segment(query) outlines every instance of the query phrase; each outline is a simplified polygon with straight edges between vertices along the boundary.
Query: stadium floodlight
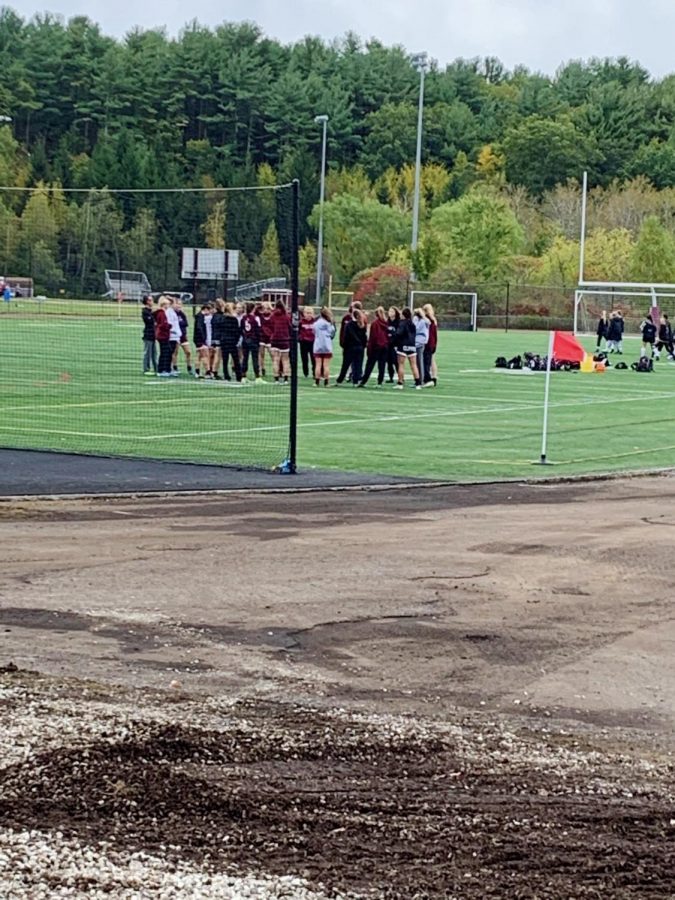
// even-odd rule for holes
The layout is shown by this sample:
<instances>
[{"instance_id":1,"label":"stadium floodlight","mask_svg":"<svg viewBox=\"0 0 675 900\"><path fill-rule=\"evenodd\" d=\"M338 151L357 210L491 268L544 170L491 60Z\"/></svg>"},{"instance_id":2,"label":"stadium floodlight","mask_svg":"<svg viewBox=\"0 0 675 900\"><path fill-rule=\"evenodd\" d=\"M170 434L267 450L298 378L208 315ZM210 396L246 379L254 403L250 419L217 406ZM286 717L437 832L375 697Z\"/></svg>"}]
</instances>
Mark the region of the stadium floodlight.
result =
<instances>
[{"instance_id":1,"label":"stadium floodlight","mask_svg":"<svg viewBox=\"0 0 675 900\"><path fill-rule=\"evenodd\" d=\"M322 143L321 177L320 182L320 203L319 226L317 257L317 267L316 290L315 294L316 304L320 304L323 270L323 218L324 212L325 190L326 159L327 145L327 124L330 118L325 114L314 116L314 122L323 126Z\"/></svg>"},{"instance_id":2,"label":"stadium floodlight","mask_svg":"<svg viewBox=\"0 0 675 900\"><path fill-rule=\"evenodd\" d=\"M419 229L420 188L421 176L421 157L424 101L424 81L427 68L427 52L421 52L411 56L412 64L420 72L420 82L418 116L414 190L412 236L411 247L413 253L417 250ZM413 281L416 273L413 272Z\"/></svg>"}]
</instances>

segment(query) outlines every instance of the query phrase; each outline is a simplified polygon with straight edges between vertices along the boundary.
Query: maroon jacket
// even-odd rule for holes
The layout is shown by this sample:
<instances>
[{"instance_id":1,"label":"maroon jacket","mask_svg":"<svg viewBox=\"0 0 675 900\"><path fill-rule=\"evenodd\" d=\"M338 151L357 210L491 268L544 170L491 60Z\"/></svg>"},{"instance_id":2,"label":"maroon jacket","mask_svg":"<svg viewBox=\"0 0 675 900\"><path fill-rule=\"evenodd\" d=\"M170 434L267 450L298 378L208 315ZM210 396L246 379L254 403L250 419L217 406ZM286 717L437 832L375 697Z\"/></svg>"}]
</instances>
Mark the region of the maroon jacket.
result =
<instances>
[{"instance_id":1,"label":"maroon jacket","mask_svg":"<svg viewBox=\"0 0 675 900\"><path fill-rule=\"evenodd\" d=\"M286 312L280 309L275 309L270 317L271 327L271 334L270 343L273 348L281 350L285 350L290 349L291 329L291 323L290 318Z\"/></svg>"},{"instance_id":2,"label":"maroon jacket","mask_svg":"<svg viewBox=\"0 0 675 900\"><path fill-rule=\"evenodd\" d=\"M164 342L170 340L171 331L171 327L163 308L159 308L154 312L155 320L155 337L157 341Z\"/></svg>"},{"instance_id":3,"label":"maroon jacket","mask_svg":"<svg viewBox=\"0 0 675 900\"><path fill-rule=\"evenodd\" d=\"M304 316L300 317L299 332L299 341L313 342L315 337L313 325L316 321L316 316L309 319Z\"/></svg>"},{"instance_id":4,"label":"maroon jacket","mask_svg":"<svg viewBox=\"0 0 675 900\"><path fill-rule=\"evenodd\" d=\"M388 328L387 323L376 317L371 324L368 340L367 351L372 353L388 349Z\"/></svg>"},{"instance_id":5,"label":"maroon jacket","mask_svg":"<svg viewBox=\"0 0 675 900\"><path fill-rule=\"evenodd\" d=\"M437 350L438 329L437 325L434 321L430 321L429 326L429 331L427 345L427 349L433 353Z\"/></svg>"},{"instance_id":6,"label":"maroon jacket","mask_svg":"<svg viewBox=\"0 0 675 900\"><path fill-rule=\"evenodd\" d=\"M270 342L272 331L272 312L268 313L260 313L260 343L269 344Z\"/></svg>"},{"instance_id":7,"label":"maroon jacket","mask_svg":"<svg viewBox=\"0 0 675 900\"><path fill-rule=\"evenodd\" d=\"M254 313L243 315L240 325L241 333L243 340L243 345L250 347L259 344L261 332L261 323L259 317Z\"/></svg>"}]
</instances>

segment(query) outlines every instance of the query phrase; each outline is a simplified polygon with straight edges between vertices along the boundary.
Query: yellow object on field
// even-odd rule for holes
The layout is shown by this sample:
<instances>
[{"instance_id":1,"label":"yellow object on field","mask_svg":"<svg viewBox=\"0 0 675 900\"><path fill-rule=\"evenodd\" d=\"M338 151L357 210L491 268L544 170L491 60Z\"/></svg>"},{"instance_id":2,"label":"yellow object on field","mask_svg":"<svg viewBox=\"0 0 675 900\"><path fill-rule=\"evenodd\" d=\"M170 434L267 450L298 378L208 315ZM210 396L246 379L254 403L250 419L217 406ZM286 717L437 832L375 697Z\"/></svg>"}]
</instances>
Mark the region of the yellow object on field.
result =
<instances>
[{"instance_id":1,"label":"yellow object on field","mask_svg":"<svg viewBox=\"0 0 675 900\"><path fill-rule=\"evenodd\" d=\"M592 355L586 354L580 364L580 371L589 373L594 371L595 364Z\"/></svg>"}]
</instances>

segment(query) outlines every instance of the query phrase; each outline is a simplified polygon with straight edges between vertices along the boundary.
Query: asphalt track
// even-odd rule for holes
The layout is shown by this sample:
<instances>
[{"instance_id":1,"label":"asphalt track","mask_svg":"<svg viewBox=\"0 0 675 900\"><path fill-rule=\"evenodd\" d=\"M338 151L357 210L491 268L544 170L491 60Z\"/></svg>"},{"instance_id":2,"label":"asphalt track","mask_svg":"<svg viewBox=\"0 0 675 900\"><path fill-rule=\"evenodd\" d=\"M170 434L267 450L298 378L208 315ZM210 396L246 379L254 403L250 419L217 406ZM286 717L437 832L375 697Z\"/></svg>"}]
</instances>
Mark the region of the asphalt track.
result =
<instances>
[{"instance_id":1,"label":"asphalt track","mask_svg":"<svg viewBox=\"0 0 675 900\"><path fill-rule=\"evenodd\" d=\"M292 475L283 475L269 471L165 461L79 455L42 451L0 449L0 496L130 493L177 491L238 490L326 489L341 487L415 483L420 480L341 471L306 469Z\"/></svg>"}]
</instances>

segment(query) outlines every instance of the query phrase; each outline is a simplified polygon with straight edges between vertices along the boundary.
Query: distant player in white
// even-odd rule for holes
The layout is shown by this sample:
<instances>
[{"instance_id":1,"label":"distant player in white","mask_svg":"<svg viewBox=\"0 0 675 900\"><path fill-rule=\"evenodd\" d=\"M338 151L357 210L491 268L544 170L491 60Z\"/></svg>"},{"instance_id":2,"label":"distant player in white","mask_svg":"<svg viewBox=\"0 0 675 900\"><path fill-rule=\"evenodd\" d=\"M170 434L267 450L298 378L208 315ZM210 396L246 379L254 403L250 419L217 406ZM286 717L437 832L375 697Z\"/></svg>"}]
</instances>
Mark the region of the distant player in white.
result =
<instances>
[{"instance_id":1,"label":"distant player in white","mask_svg":"<svg viewBox=\"0 0 675 900\"><path fill-rule=\"evenodd\" d=\"M165 313L171 330L170 333L170 342L175 342L174 346L176 349L181 342L181 326L179 318L176 311L173 306L172 298L167 298L168 303L165 309ZM170 374L176 378L179 374L177 369L172 369Z\"/></svg>"}]
</instances>

